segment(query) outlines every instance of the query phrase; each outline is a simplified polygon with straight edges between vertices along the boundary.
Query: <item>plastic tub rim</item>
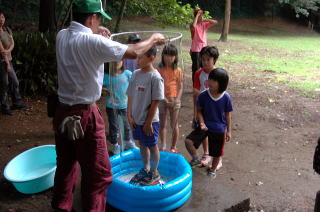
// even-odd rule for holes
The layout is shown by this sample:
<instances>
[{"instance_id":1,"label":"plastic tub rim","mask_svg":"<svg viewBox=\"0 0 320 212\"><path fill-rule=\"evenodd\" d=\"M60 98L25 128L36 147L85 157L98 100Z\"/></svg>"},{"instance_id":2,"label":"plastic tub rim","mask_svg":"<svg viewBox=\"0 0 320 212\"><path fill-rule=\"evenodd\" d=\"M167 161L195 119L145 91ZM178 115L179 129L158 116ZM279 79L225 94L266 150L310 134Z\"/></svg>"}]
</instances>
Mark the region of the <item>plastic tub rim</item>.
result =
<instances>
[{"instance_id":1,"label":"plastic tub rim","mask_svg":"<svg viewBox=\"0 0 320 212\"><path fill-rule=\"evenodd\" d=\"M40 175L37 176L29 179L20 180L14 179L7 174L9 168L12 162L17 158L26 154L31 151L33 151L40 148L49 147L55 147L55 145L44 145L36 147L35 147L25 151L19 154L9 161L9 163L5 166L4 173L4 177L9 181L15 183L19 183L28 182L39 179L40 178L44 177L49 174L56 170L56 164L54 167Z\"/></svg>"},{"instance_id":2,"label":"plastic tub rim","mask_svg":"<svg viewBox=\"0 0 320 212\"><path fill-rule=\"evenodd\" d=\"M181 38L182 38L183 34L179 32L168 31L164 31L158 30L160 31L134 31L124 32L112 34L110 37L110 38L112 41L114 37L121 35L141 33L169 33L178 35L177 37L171 38L170 37L170 42L177 40Z\"/></svg>"}]
</instances>

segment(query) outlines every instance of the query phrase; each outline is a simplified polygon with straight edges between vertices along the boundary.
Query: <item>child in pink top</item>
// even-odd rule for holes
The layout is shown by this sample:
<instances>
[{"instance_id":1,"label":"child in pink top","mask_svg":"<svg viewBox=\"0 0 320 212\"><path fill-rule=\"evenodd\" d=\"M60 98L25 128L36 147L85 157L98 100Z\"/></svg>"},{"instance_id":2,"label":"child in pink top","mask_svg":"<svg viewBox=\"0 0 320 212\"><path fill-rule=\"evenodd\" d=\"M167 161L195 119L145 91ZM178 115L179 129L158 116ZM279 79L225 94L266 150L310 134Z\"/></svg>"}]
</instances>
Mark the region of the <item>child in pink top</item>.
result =
<instances>
[{"instance_id":1,"label":"child in pink top","mask_svg":"<svg viewBox=\"0 0 320 212\"><path fill-rule=\"evenodd\" d=\"M172 131L172 141L170 149L170 152L175 153L177 152L176 147L177 141L179 137L179 132L178 117L181 105L181 100L183 85L183 76L182 71L178 66L178 50L174 45L170 44L164 47L162 53L162 58L158 70L164 80L165 100L161 101L159 105L160 117L160 150L166 150L166 137L167 117L170 116L170 123Z\"/></svg>"},{"instance_id":2,"label":"child in pink top","mask_svg":"<svg viewBox=\"0 0 320 212\"><path fill-rule=\"evenodd\" d=\"M203 19L202 14L203 16L203 11L198 9L194 11L194 20L192 24L190 24L190 29L192 41L190 52L191 57L192 61L192 79L194 83L194 73L201 67L201 63L200 52L203 47L207 46L207 37L206 33L207 29L218 23L216 20L210 19Z\"/></svg>"}]
</instances>

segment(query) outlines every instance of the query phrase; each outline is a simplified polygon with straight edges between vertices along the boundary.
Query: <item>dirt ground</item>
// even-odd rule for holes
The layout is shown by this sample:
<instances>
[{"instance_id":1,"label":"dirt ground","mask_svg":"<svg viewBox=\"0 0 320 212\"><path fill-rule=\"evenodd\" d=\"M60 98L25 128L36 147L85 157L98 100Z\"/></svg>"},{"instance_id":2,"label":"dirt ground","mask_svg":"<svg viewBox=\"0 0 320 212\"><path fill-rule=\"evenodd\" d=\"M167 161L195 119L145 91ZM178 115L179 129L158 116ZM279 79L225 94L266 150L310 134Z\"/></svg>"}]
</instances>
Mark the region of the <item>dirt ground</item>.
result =
<instances>
[{"instance_id":1,"label":"dirt ground","mask_svg":"<svg viewBox=\"0 0 320 212\"><path fill-rule=\"evenodd\" d=\"M261 72L257 74L247 75L240 74L246 68L240 64L230 64L227 68L231 76L231 81L228 90L233 99L234 106L231 142L225 146L225 155L223 159L223 167L218 173L216 181L220 183L227 184L251 197L252 211L313 211L315 195L320 188L320 178L312 172L312 162L316 139L320 136L320 98L312 99L301 96L299 92L273 80L274 75L272 71ZM29 108L23 111L15 111L13 116L0 116L0 212L29 211L50 211L50 202L52 194L52 190L32 195L24 195L17 192L10 183L3 178L3 170L6 164L16 155L35 146L54 143L51 121L46 115L46 102L44 98L25 98ZM177 150L189 160L190 158L186 153L183 142L186 135L191 131L192 103L192 95L191 80L189 71L190 64L184 64L187 69L185 73L186 79L180 118L180 140ZM230 41L225 48L236 47L238 43ZM103 101L101 100L98 106L104 111ZM191 41L184 41L185 50ZM208 41L214 44L217 41Z\"/></svg>"}]
</instances>

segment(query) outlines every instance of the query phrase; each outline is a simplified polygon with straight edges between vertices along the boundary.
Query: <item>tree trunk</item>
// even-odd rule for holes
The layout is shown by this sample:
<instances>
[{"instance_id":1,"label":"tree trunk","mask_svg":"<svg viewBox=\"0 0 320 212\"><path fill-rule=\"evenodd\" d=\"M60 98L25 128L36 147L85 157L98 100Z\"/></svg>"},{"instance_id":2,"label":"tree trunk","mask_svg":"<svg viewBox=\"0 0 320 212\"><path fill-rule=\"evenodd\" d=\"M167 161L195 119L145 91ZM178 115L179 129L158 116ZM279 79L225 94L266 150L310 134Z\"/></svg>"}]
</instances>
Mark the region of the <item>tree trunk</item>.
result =
<instances>
[{"instance_id":1,"label":"tree trunk","mask_svg":"<svg viewBox=\"0 0 320 212\"><path fill-rule=\"evenodd\" d=\"M128 0L122 0L120 9L118 17L114 31L116 33L118 33L120 28L120 24L123 17L124 12L127 1Z\"/></svg>"},{"instance_id":2,"label":"tree trunk","mask_svg":"<svg viewBox=\"0 0 320 212\"><path fill-rule=\"evenodd\" d=\"M55 18L55 0L40 0L40 4L39 19L39 31L41 32L45 32L54 30Z\"/></svg>"},{"instance_id":3,"label":"tree trunk","mask_svg":"<svg viewBox=\"0 0 320 212\"><path fill-rule=\"evenodd\" d=\"M103 8L103 10L106 10L106 0L102 0Z\"/></svg>"},{"instance_id":4,"label":"tree trunk","mask_svg":"<svg viewBox=\"0 0 320 212\"><path fill-rule=\"evenodd\" d=\"M226 0L225 10L225 14L224 19L222 31L219 41L226 42L227 42L227 38L228 36L230 23L231 9L231 0Z\"/></svg>"},{"instance_id":5,"label":"tree trunk","mask_svg":"<svg viewBox=\"0 0 320 212\"><path fill-rule=\"evenodd\" d=\"M59 30L63 28L68 20L71 22L73 20L72 13L72 8L73 0L70 0L69 5L67 6L65 15L62 20L61 23L60 27L59 25L58 28L57 30Z\"/></svg>"}]
</instances>

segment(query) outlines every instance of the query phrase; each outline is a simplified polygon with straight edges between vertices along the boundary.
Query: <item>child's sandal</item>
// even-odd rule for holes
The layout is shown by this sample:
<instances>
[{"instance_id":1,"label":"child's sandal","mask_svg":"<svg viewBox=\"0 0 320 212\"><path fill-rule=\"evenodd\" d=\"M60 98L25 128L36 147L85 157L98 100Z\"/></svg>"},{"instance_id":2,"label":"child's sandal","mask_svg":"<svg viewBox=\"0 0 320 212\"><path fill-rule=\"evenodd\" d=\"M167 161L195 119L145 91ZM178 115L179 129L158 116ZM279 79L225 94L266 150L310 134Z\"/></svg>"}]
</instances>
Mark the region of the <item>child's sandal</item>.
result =
<instances>
[{"instance_id":1,"label":"child's sandal","mask_svg":"<svg viewBox=\"0 0 320 212\"><path fill-rule=\"evenodd\" d=\"M213 179L216 178L217 174L215 170L213 170L210 168L208 168L207 171L207 175L213 178Z\"/></svg>"}]
</instances>

